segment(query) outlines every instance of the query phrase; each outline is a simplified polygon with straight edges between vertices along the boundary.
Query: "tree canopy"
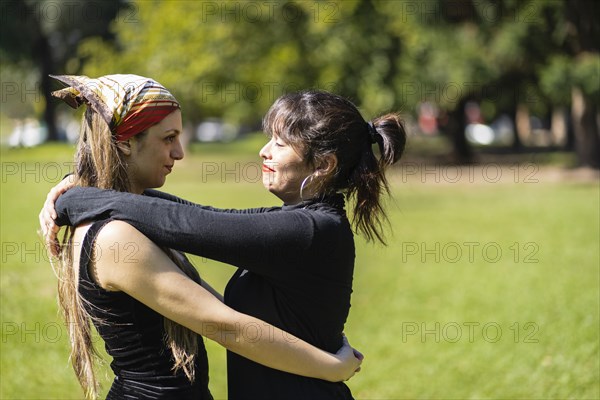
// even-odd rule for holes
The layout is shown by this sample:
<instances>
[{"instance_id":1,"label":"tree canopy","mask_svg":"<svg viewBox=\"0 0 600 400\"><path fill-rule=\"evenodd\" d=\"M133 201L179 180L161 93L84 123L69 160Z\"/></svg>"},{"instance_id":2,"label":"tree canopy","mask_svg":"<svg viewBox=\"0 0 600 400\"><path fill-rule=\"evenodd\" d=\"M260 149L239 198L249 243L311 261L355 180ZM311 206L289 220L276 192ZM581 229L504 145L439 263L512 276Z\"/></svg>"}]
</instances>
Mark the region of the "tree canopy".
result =
<instances>
[{"instance_id":1,"label":"tree canopy","mask_svg":"<svg viewBox=\"0 0 600 400\"><path fill-rule=\"evenodd\" d=\"M593 16L598 15L598 4L593 1L520 0L476 1L469 0L445 1L334 0L330 1L248 2L142 1L129 3L130 18L113 18L107 35L92 35L78 41L77 59L83 61L83 71L91 77L119 71L151 76L170 88L183 101L185 117L196 122L209 116L254 124L281 93L306 88L318 88L334 91L356 101L367 118L390 109L413 113L422 101L432 101L447 113L450 121L447 128L460 160L468 160L469 152L464 137L464 105L471 100L479 103L484 116L490 119L502 112L514 115L518 104L525 104L532 113L546 115L556 106L572 106L574 102L583 104L581 113L583 132L576 136L578 141L597 141L598 125L590 115L597 115L600 90L599 67L599 25Z\"/></svg>"}]
</instances>

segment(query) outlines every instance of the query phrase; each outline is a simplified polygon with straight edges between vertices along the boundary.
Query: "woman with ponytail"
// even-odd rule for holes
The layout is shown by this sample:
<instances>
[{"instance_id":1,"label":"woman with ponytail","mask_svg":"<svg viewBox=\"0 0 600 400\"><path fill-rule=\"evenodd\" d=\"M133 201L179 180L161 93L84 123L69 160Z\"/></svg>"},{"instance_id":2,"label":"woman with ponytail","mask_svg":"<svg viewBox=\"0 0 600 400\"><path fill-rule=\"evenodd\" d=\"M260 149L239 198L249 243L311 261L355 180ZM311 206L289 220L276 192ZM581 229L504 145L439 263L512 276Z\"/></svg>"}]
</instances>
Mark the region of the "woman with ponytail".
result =
<instances>
[{"instance_id":1,"label":"woman with ponytail","mask_svg":"<svg viewBox=\"0 0 600 400\"><path fill-rule=\"evenodd\" d=\"M386 221L382 198L389 190L383 170L400 159L407 137L398 115L388 114L367 123L352 103L337 95L320 91L305 91L282 96L271 107L263 121L263 128L270 140L259 152L263 162L263 185L285 204L279 207L238 210L224 210L194 204L167 194L153 191L144 196L85 188L73 188L58 198L56 224L65 225L105 216L128 222L157 244L238 266L225 291L225 302L236 310L264 320L326 351L335 352L343 343L343 329L349 312L355 256L353 230L365 236L367 240L384 242L383 228ZM228 351L228 394L230 399L351 399L352 395L347 385L300 376L267 367ZM345 209L346 200L352 213L348 219ZM47 220L50 232L54 232L54 221ZM50 204L57 196L51 193Z\"/></svg>"},{"instance_id":2,"label":"woman with ponytail","mask_svg":"<svg viewBox=\"0 0 600 400\"><path fill-rule=\"evenodd\" d=\"M111 365L115 378L108 395L108 399L212 399L208 386L208 362L201 334L220 343L229 350L272 368L317 379L335 382L350 378L361 364L346 341L331 354L317 348L257 318L242 314L224 305L185 257L160 240L154 243L130 225L101 212L95 222L75 217L62 242L50 249L59 256L53 266L59 278L59 304L68 327L73 368L87 398L98 398L98 383L94 370L94 361L98 357L93 345L91 325L95 326L113 360ZM87 103L76 155L76 170L68 185L63 184L59 192L70 186L108 193L145 198L146 189L162 186L175 163L184 156L179 139L182 128L180 107L174 96L154 80L134 75L108 75L95 79L79 76L54 76L70 86L53 94L75 108ZM55 232L43 208L39 218L45 233ZM265 335L247 334L248 327L256 328ZM166 215L167 210L147 210L148 214ZM88 209L85 203L78 203L77 209Z\"/></svg>"}]
</instances>

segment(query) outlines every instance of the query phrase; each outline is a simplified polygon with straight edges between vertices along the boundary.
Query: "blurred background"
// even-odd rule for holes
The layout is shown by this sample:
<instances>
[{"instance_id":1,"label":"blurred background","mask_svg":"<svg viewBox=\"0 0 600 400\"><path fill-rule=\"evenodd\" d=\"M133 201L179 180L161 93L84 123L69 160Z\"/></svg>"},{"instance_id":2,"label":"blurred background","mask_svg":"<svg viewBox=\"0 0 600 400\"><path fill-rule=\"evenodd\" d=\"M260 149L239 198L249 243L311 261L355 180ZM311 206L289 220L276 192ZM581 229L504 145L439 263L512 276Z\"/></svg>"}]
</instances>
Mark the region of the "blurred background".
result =
<instances>
[{"instance_id":1,"label":"blurred background","mask_svg":"<svg viewBox=\"0 0 600 400\"><path fill-rule=\"evenodd\" d=\"M36 232L37 216L48 190L73 168L73 152L82 110L74 111L49 95L60 87L48 74L83 74L92 77L113 73L132 73L152 77L169 89L182 103L187 154L163 189L194 201L225 207L250 207L278 203L261 189L258 151L266 139L260 132L261 118L280 94L308 88L328 90L352 99L367 119L392 110L402 113L410 135L405 159L390 171L393 199L390 203L391 232L387 249L358 241L353 305L346 331L352 343L367 355L363 371L348 383L358 399L459 398L599 398L600 144L600 22L600 3L592 0L312 1L152 1L5 0L1 1L0 46L1 233L2 255L0 303L2 324L0 398L81 398L81 393L69 365L66 332L56 313L56 281ZM216 398L226 398L224 351L210 343L211 387ZM222 290L233 269L209 260L195 259L201 273ZM110 383L107 365L100 368Z\"/></svg>"},{"instance_id":2,"label":"blurred background","mask_svg":"<svg viewBox=\"0 0 600 400\"><path fill-rule=\"evenodd\" d=\"M492 146L515 152L531 149L576 151L576 164L600 167L598 120L600 27L596 17L599 8L595 1L350 1L248 2L70 1L2 1L2 143L29 146L47 141L73 140L77 135L77 120L71 111L58 106L49 93L60 86L48 74L84 74L94 77L111 72L129 72L154 77L175 93L184 105L186 124L190 140L228 140L259 128L262 114L280 94L304 88L320 88L342 94L356 102L368 118L387 110L402 110L410 124L412 134L433 137L441 135L453 161L466 162L475 160L478 146Z\"/></svg>"}]
</instances>

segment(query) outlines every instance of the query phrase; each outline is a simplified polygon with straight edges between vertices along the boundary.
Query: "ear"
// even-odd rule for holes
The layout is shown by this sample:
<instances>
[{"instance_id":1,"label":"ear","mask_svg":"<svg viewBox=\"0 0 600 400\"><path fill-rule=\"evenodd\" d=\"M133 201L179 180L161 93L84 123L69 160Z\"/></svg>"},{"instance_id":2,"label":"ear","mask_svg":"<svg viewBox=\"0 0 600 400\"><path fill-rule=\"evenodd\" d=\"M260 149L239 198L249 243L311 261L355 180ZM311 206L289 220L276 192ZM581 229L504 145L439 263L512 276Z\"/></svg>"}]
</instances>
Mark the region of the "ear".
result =
<instances>
[{"instance_id":1,"label":"ear","mask_svg":"<svg viewBox=\"0 0 600 400\"><path fill-rule=\"evenodd\" d=\"M117 142L116 144L118 149L125 155L127 156L131 155L131 145L128 139L125 141Z\"/></svg>"},{"instance_id":2,"label":"ear","mask_svg":"<svg viewBox=\"0 0 600 400\"><path fill-rule=\"evenodd\" d=\"M338 161L336 154L327 154L322 161L317 167L314 173L318 176L328 176L334 172L337 166Z\"/></svg>"}]
</instances>

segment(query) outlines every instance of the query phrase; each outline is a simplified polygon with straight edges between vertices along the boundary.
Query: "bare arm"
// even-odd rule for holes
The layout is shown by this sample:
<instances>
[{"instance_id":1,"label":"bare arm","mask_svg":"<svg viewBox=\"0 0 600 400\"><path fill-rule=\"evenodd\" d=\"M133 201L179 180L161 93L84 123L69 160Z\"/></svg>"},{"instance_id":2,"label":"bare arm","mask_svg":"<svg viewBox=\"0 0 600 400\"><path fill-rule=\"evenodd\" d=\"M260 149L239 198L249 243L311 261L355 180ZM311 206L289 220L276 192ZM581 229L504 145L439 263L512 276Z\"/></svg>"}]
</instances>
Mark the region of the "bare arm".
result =
<instances>
[{"instance_id":1,"label":"bare arm","mask_svg":"<svg viewBox=\"0 0 600 400\"><path fill-rule=\"evenodd\" d=\"M224 299L222 294L220 293L209 284L206 280L202 279L201 280L201 286L222 302L224 302ZM180 261L187 264L193 268L198 269L191 262L184 254L180 252L174 251L178 258L179 256Z\"/></svg>"},{"instance_id":2,"label":"bare arm","mask_svg":"<svg viewBox=\"0 0 600 400\"><path fill-rule=\"evenodd\" d=\"M100 251L96 263L97 278L101 286L109 290L119 290L125 292L166 317L184 326L223 345L227 349L266 366L287 372L334 382L349 379L360 366L361 361L352 354L352 349L346 346L336 355L321 350L261 320L238 312L226 306L206 290L187 277L167 256L160 248L130 225L121 221L113 221L106 225L99 234L96 245L102 248L110 248L116 244L124 245L134 242L138 249L132 260L114 260L114 253Z\"/></svg>"}]
</instances>

